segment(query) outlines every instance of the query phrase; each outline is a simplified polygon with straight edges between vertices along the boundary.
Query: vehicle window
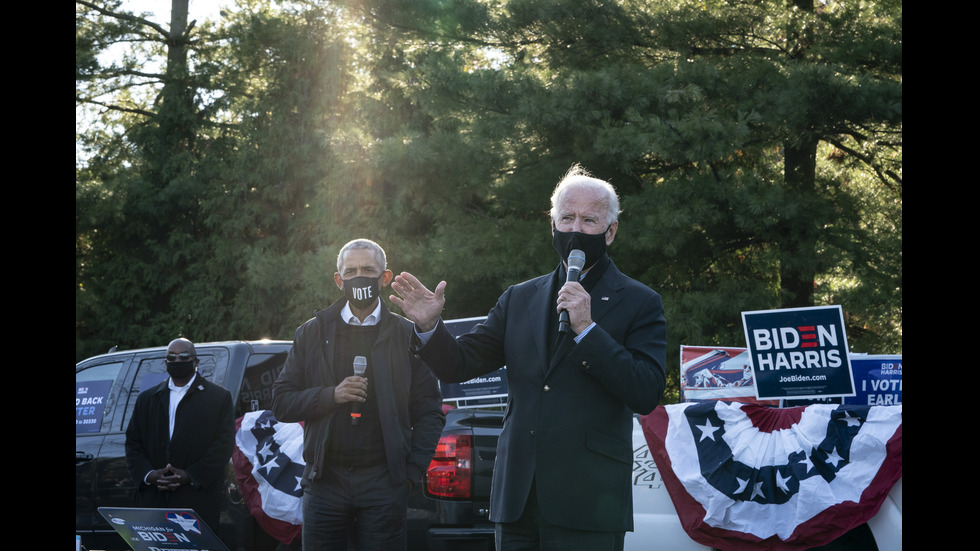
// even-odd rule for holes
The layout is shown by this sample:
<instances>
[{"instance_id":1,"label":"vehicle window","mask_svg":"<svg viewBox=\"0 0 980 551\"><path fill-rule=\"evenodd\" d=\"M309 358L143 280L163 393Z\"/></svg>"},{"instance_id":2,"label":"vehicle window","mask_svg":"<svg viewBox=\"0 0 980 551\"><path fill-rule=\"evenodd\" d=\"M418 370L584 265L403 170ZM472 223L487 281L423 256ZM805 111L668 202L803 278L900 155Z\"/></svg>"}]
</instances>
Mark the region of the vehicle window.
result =
<instances>
[{"instance_id":1,"label":"vehicle window","mask_svg":"<svg viewBox=\"0 0 980 551\"><path fill-rule=\"evenodd\" d=\"M103 421L109 418L112 410L113 386L116 382L125 363L124 360L85 367L76 372L76 434L85 433L100 433L103 428Z\"/></svg>"},{"instance_id":2,"label":"vehicle window","mask_svg":"<svg viewBox=\"0 0 980 551\"><path fill-rule=\"evenodd\" d=\"M272 406L272 387L281 370L287 356L284 352L277 354L254 354L249 358L237 404L236 418L252 411L269 410Z\"/></svg>"},{"instance_id":3,"label":"vehicle window","mask_svg":"<svg viewBox=\"0 0 980 551\"><path fill-rule=\"evenodd\" d=\"M103 380L115 380L125 362L115 362L90 366L76 372L76 382L81 382Z\"/></svg>"},{"instance_id":4,"label":"vehicle window","mask_svg":"<svg viewBox=\"0 0 980 551\"><path fill-rule=\"evenodd\" d=\"M125 430L135 407L137 397L143 390L148 389L164 381L168 378L163 351L156 355L139 358L139 364L128 393L125 412L120 426L120 430ZM216 374L216 365L220 355L202 353L199 349L198 354L199 361L198 375L214 382ZM226 353L224 359L223 364L227 364Z\"/></svg>"}]
</instances>

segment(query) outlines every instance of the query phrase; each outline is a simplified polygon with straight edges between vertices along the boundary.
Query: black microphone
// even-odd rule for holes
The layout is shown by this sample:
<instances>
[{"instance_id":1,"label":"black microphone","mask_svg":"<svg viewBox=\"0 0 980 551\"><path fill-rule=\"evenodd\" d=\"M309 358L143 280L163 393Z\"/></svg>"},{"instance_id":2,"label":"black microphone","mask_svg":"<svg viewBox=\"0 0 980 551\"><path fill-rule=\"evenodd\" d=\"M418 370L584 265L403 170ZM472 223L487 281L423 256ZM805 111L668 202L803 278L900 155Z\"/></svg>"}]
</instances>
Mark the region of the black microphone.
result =
<instances>
[{"instance_id":1,"label":"black microphone","mask_svg":"<svg viewBox=\"0 0 980 551\"><path fill-rule=\"evenodd\" d=\"M357 376L363 377L366 371L367 361L365 356L355 356L353 363L354 373ZM351 417L351 425L358 425L361 417L360 408L361 402L355 401L352 406Z\"/></svg>"},{"instance_id":2,"label":"black microphone","mask_svg":"<svg viewBox=\"0 0 980 551\"><path fill-rule=\"evenodd\" d=\"M585 255L583 251L574 248L569 254L567 261L567 277L566 282L579 282L581 271L585 263ZM570 326L569 315L566 309L560 312L559 325L559 333L570 333Z\"/></svg>"}]
</instances>

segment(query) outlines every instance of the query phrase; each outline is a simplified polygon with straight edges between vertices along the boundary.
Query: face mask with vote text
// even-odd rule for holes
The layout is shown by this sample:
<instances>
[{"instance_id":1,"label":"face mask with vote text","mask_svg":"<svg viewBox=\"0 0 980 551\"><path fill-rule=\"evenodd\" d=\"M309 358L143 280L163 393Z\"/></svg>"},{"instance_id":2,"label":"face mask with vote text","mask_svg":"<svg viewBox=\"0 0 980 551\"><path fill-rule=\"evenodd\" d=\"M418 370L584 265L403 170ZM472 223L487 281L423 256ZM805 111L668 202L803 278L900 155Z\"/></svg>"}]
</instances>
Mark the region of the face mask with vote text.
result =
<instances>
[{"instance_id":1,"label":"face mask with vote text","mask_svg":"<svg viewBox=\"0 0 980 551\"><path fill-rule=\"evenodd\" d=\"M363 309L372 305L379 295L379 279L365 276L360 276L349 279L343 281L344 293L352 307Z\"/></svg>"}]
</instances>

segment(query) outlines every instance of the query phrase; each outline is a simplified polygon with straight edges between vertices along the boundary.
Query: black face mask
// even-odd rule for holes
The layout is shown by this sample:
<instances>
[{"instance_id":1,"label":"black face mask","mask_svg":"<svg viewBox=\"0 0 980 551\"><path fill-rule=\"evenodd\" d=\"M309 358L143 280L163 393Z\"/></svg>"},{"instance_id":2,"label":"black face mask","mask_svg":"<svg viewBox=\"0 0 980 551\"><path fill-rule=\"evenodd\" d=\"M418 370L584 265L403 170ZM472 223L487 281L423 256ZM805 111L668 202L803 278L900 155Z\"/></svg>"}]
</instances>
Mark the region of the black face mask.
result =
<instances>
[{"instance_id":1,"label":"black face mask","mask_svg":"<svg viewBox=\"0 0 980 551\"><path fill-rule=\"evenodd\" d=\"M186 361L165 362L168 374L174 379L179 380L187 379L194 373L195 365L195 361L192 360Z\"/></svg>"},{"instance_id":2,"label":"black face mask","mask_svg":"<svg viewBox=\"0 0 980 551\"><path fill-rule=\"evenodd\" d=\"M585 268L591 268L606 252L606 234L611 226L607 227L606 231L600 234L587 234L579 232L560 232L553 226L553 246L563 262L567 261L570 251L577 249L582 251L585 255Z\"/></svg>"},{"instance_id":3,"label":"black face mask","mask_svg":"<svg viewBox=\"0 0 980 551\"><path fill-rule=\"evenodd\" d=\"M343 280L344 293L352 307L363 309L372 305L375 300L379 297L379 279L365 276L361 276Z\"/></svg>"}]
</instances>

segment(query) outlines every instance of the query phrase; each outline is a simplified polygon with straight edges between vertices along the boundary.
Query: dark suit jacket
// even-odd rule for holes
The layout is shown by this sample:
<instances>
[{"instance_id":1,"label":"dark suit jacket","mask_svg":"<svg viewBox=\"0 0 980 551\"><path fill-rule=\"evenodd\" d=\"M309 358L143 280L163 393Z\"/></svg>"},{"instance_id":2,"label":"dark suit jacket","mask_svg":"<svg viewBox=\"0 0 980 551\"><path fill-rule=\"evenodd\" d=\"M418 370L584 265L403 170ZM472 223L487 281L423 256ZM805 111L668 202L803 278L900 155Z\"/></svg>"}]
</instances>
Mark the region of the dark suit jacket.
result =
<instances>
[{"instance_id":1,"label":"dark suit jacket","mask_svg":"<svg viewBox=\"0 0 980 551\"><path fill-rule=\"evenodd\" d=\"M127 466L132 477L137 483L136 505L142 507L187 507L195 509L214 530L218 529L218 515L223 494L225 477L234 446L235 431L233 405L230 393L220 386L210 382L198 374L177 407L173 439L169 435L169 379L142 392L139 396L127 430L126 447ZM142 482L149 471L166 467L167 463L188 472L192 483L174 491L160 491Z\"/></svg>"},{"instance_id":2,"label":"dark suit jacket","mask_svg":"<svg viewBox=\"0 0 980 551\"><path fill-rule=\"evenodd\" d=\"M510 522L518 520L534 478L542 517L553 524L584 530L609 531L632 531L632 412L647 414L657 406L665 387L666 325L661 297L648 287L625 276L611 262L591 292L592 318L598 325L560 358L549 358L548 341L557 331L549 326L559 271L509 288L498 301L485 322L455 341L442 323L420 353L442 382L462 382L506 365L509 395L504 425L499 441L491 497L491 521Z\"/></svg>"}]
</instances>

